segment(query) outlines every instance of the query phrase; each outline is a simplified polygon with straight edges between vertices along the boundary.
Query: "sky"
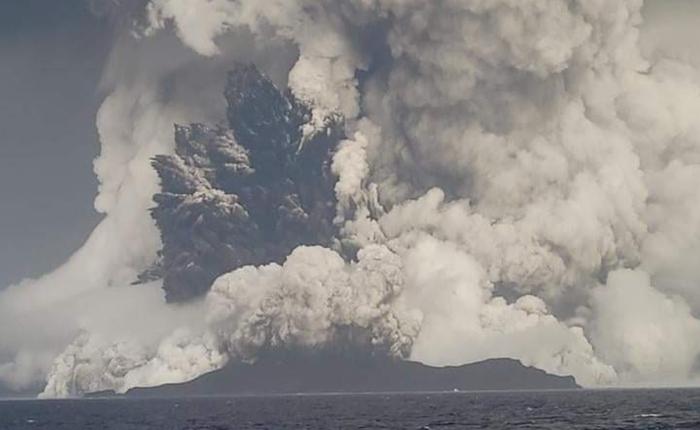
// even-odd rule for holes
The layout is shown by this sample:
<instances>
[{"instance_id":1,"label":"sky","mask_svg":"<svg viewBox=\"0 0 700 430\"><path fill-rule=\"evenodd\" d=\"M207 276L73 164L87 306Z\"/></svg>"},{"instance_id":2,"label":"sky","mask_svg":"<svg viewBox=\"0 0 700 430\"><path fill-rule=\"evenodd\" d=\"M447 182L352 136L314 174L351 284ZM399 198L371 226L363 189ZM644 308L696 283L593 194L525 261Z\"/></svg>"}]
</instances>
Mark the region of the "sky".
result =
<instances>
[{"instance_id":1,"label":"sky","mask_svg":"<svg viewBox=\"0 0 700 430\"><path fill-rule=\"evenodd\" d=\"M82 0L61 1L23 0L3 2L0 18L0 126L0 199L3 203L0 210L0 288L47 272L60 264L78 248L101 218L92 206L98 184L91 166L99 150L94 116L102 98L98 88L103 65L110 48L110 27L106 20L94 16Z\"/></svg>"}]
</instances>

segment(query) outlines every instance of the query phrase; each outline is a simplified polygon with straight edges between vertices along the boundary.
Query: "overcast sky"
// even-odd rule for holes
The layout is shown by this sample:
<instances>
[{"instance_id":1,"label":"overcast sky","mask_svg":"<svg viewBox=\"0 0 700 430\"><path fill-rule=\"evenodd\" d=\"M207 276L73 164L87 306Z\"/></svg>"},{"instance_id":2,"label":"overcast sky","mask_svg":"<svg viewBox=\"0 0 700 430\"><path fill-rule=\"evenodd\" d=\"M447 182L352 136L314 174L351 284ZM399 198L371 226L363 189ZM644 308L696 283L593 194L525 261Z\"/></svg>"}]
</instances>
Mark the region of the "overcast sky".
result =
<instances>
[{"instance_id":1,"label":"overcast sky","mask_svg":"<svg viewBox=\"0 0 700 430\"><path fill-rule=\"evenodd\" d=\"M101 101L98 86L102 66L109 49L110 29L106 20L93 16L82 0L18 0L3 2L0 19L0 203L0 288L28 277L41 275L63 262L85 239L100 218L91 205L98 186L92 170L92 161L99 149L95 127L95 115Z\"/></svg>"}]
</instances>

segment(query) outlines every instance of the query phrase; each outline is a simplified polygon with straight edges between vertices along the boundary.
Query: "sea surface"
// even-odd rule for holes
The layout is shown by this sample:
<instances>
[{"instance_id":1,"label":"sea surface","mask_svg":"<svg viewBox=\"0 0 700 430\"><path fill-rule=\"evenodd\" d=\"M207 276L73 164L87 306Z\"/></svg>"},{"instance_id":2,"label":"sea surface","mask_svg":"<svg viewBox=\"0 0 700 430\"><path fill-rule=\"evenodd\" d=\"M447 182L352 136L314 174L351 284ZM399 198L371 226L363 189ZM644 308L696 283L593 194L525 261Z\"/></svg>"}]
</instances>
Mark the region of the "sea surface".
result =
<instances>
[{"instance_id":1,"label":"sea surface","mask_svg":"<svg viewBox=\"0 0 700 430\"><path fill-rule=\"evenodd\" d=\"M110 430L155 429L159 430L196 429L304 429L313 430L344 429L633 429L700 429L700 390L586 390L572 391L439 393L343 395L293 395L289 396L169 399L104 399L37 401L0 401L0 430L26 429L77 430L89 429Z\"/></svg>"}]
</instances>

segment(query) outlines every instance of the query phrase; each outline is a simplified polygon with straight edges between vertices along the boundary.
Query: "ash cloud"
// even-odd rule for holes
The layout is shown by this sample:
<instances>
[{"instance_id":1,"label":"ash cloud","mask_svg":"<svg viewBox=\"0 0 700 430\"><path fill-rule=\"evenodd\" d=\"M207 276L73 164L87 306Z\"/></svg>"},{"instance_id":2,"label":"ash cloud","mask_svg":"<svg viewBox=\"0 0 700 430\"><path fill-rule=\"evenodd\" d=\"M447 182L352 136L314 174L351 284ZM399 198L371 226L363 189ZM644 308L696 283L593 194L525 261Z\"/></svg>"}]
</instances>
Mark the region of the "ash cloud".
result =
<instances>
[{"instance_id":1,"label":"ash cloud","mask_svg":"<svg viewBox=\"0 0 700 430\"><path fill-rule=\"evenodd\" d=\"M213 129L199 123L186 127L176 126L176 156L155 156L153 165L160 176L162 191L154 196L157 206L151 211L163 238L162 263L158 269L163 275L166 298L170 301L183 301L206 293L217 276L243 266L280 262L296 247L305 244L332 245L336 230L332 222L335 213L334 180L330 168L332 152L342 136L343 130L339 117L324 118L324 126L309 136L303 136L303 129L311 120L311 110L292 95L282 93L252 66L237 66L228 76L225 93L228 105L227 116L230 129L220 127Z\"/></svg>"},{"instance_id":2,"label":"ash cloud","mask_svg":"<svg viewBox=\"0 0 700 430\"><path fill-rule=\"evenodd\" d=\"M76 395L88 390L115 389L187 380L232 360L251 360L267 348L319 348L348 340L342 333L359 329L362 340L385 352L439 366L507 355L556 374L573 374L583 385L687 384L698 380L698 278L692 257L699 248L698 196L700 134L693 115L700 109L700 84L694 59L681 55L653 32L666 26L658 9L643 10L643 1L455 1L432 3L415 0L331 1L309 0L275 2L151 0L143 11L148 26L137 39L122 39L104 80L113 88L97 118L104 151L95 166L102 185L95 206L108 215L85 247L59 272L4 293L0 304L13 311L57 308L89 293L100 299L111 288L136 296L160 287L126 286L153 264L161 248L164 285L171 301L205 297L183 305L155 304L163 329L141 338L106 323L78 321L44 352L54 361L34 373L49 376L45 396ZM220 95L233 62L251 62L289 93L231 103L231 95L266 93L254 84L227 94L229 111ZM297 212L319 220L293 228L268 228L286 218L277 211L292 193L298 195ZM295 146L294 158L321 146L323 154L293 175L297 160L263 175L256 174ZM197 214L215 219L183 239L173 222L180 215ZM343 127L325 146L316 140L330 117ZM280 113L297 100L303 104L303 120L287 121ZM262 183L275 191L263 205L249 189ZM259 152L264 142L279 142L279 132L291 147ZM237 240L264 226L269 238ZM313 201L335 205L315 213ZM19 339L5 350L16 353L24 343ZM206 123L177 129L172 124ZM224 229L215 239L197 240Z\"/></svg>"}]
</instances>

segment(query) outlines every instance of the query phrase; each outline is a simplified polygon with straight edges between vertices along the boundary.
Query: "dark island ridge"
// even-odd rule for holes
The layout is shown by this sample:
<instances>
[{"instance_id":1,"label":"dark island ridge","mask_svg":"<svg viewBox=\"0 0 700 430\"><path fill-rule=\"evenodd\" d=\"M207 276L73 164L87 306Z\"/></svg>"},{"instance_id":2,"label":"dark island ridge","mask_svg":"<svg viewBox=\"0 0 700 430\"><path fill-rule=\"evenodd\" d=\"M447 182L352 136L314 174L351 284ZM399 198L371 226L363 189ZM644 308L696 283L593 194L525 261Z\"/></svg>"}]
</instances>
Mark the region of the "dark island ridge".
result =
<instances>
[{"instance_id":1,"label":"dark island ridge","mask_svg":"<svg viewBox=\"0 0 700 430\"><path fill-rule=\"evenodd\" d=\"M204 375L190 382L129 390L124 396L137 398L208 396L346 393L418 392L526 390L575 389L580 388L573 377L551 375L539 369L524 366L519 361L505 358L488 360L459 366L433 367L416 362L380 357L351 357L340 355L329 357L317 357L301 354L296 356L266 357L254 363L232 363L219 370ZM91 393L90 397L114 396L112 392Z\"/></svg>"}]
</instances>

